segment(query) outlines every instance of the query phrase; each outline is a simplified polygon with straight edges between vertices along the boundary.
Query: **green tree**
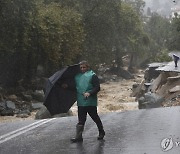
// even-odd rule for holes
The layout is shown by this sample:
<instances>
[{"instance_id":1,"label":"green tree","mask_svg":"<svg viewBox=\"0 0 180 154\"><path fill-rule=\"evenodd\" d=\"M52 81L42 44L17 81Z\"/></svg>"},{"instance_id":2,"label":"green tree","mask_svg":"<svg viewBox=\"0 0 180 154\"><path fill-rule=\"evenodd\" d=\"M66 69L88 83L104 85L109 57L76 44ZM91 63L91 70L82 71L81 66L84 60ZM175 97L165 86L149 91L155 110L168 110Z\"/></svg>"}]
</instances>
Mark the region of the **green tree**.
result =
<instances>
[{"instance_id":1,"label":"green tree","mask_svg":"<svg viewBox=\"0 0 180 154\"><path fill-rule=\"evenodd\" d=\"M84 6L82 7L87 9L83 11L83 16L85 28L86 38L84 44L84 51L83 56L88 59L89 59L89 61L98 63L103 62L110 63L114 58L112 51L114 47L114 34L115 19L115 14L117 10L117 6L121 3L118 3L118 4L113 1L109 1L105 0L107 1L97 1L93 3L89 1L84 1L83 5Z\"/></svg>"},{"instance_id":2,"label":"green tree","mask_svg":"<svg viewBox=\"0 0 180 154\"><path fill-rule=\"evenodd\" d=\"M85 28L86 38L84 44L84 51L83 55L88 59L93 62L100 63L106 62L104 63L110 64L114 60L115 60L119 68L123 65L122 62L122 57L127 51L128 46L130 46L131 41L129 41L129 37L134 34L134 38L143 37L138 35L142 34L143 35L142 31L143 31L141 24L140 18L133 6L129 6L129 3L125 3L120 1L111 1L105 0L107 1L95 1L93 4L92 1L83 1L84 3L82 4L83 8L87 8L83 11L83 16ZM138 52L137 50L133 52Z\"/></svg>"},{"instance_id":3,"label":"green tree","mask_svg":"<svg viewBox=\"0 0 180 154\"><path fill-rule=\"evenodd\" d=\"M81 15L76 11L72 9L68 8L62 8L59 4L55 3L50 3L46 4L43 0L34 1L22 0L8 0L3 3L1 10L0 25L2 28L0 30L1 34L0 43L0 48L1 70L3 75L1 76L3 83L13 86L16 86L19 80L23 80L29 84L32 79L36 77L36 71L38 65L43 65L45 69L48 76L53 72L63 66L68 64L72 64L75 60L82 50L82 43L84 39L83 25L82 24Z\"/></svg>"},{"instance_id":4,"label":"green tree","mask_svg":"<svg viewBox=\"0 0 180 154\"><path fill-rule=\"evenodd\" d=\"M123 21L122 20L123 26L123 30L122 28L124 38L126 38L124 47L130 55L131 57L129 67L128 69L131 70L133 66L137 66L137 63L138 57L142 56L145 51L146 53L147 48L149 44L149 39L148 35L144 32L142 22L140 16L137 12L137 10L135 10L126 3L124 3L122 9L123 7L122 11Z\"/></svg>"},{"instance_id":5,"label":"green tree","mask_svg":"<svg viewBox=\"0 0 180 154\"><path fill-rule=\"evenodd\" d=\"M169 19L167 19L155 13L154 13L150 19L145 25L145 30L148 34L150 38L151 45L150 46L150 53L153 57L157 54L162 50L166 49L167 48L167 44L169 37L170 39L171 32L171 28L170 24Z\"/></svg>"},{"instance_id":6,"label":"green tree","mask_svg":"<svg viewBox=\"0 0 180 154\"><path fill-rule=\"evenodd\" d=\"M138 35L144 35L142 31L141 21L139 17L142 12L145 3L141 0L123 2L114 0L111 1L107 0L104 1L100 0L95 0L97 1L91 0L87 1L85 0L69 1L57 0L56 2L60 3L64 7L70 6L70 8L74 8L82 14L84 26L84 31L86 36L84 41L82 57L89 60L90 62L98 64L99 63L104 63L110 64L114 60L116 60L118 67L122 66L122 57L127 50L127 46L131 46L132 42L128 40L133 34L135 39L144 37ZM50 2L49 0L45 2ZM137 50L133 52L138 52Z\"/></svg>"},{"instance_id":7,"label":"green tree","mask_svg":"<svg viewBox=\"0 0 180 154\"><path fill-rule=\"evenodd\" d=\"M16 85L17 81L21 79L24 75L25 66L27 50L25 41L23 40L27 40L27 29L29 22L29 14L32 8L32 3L27 0L22 1L22 0L8 0L2 2L0 21L0 25L1 27L0 31L1 35L0 42L0 51L1 67L1 71L3 84L7 82L11 85Z\"/></svg>"},{"instance_id":8,"label":"green tree","mask_svg":"<svg viewBox=\"0 0 180 154\"><path fill-rule=\"evenodd\" d=\"M125 0L126 3L131 5L139 16L142 16L144 11L145 3L145 1L143 0Z\"/></svg>"},{"instance_id":9,"label":"green tree","mask_svg":"<svg viewBox=\"0 0 180 154\"><path fill-rule=\"evenodd\" d=\"M172 19L171 24L171 30L170 28L171 32L171 35L167 41L167 43L169 50L175 50L180 51L180 42L179 44L180 40L180 17L177 13L175 17L175 18Z\"/></svg>"},{"instance_id":10,"label":"green tree","mask_svg":"<svg viewBox=\"0 0 180 154\"><path fill-rule=\"evenodd\" d=\"M42 58L41 60L48 68L49 64L49 63L53 64L55 68L69 64L72 64L73 60L82 52L82 50L81 46L84 39L83 27L81 19L81 15L79 14L74 10L66 8L62 8L59 4L55 3L51 3L47 5L39 5L39 10L37 18L38 26L38 30L41 35L39 39L41 46L43 60Z\"/></svg>"}]
</instances>

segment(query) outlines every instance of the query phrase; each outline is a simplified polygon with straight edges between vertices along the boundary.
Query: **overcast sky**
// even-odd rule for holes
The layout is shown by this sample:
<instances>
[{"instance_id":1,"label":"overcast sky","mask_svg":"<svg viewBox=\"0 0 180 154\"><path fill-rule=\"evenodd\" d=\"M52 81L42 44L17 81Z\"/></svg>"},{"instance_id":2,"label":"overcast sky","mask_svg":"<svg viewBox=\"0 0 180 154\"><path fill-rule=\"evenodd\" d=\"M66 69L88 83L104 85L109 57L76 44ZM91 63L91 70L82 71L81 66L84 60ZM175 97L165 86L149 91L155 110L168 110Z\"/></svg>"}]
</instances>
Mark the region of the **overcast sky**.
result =
<instances>
[{"instance_id":1,"label":"overcast sky","mask_svg":"<svg viewBox=\"0 0 180 154\"><path fill-rule=\"evenodd\" d=\"M176 6L180 7L180 0L143 0L146 2L146 6L144 10L144 14L145 13L147 12L147 8L150 7L152 12L156 11L157 13L157 10L159 14L169 16L171 13L171 8L178 7Z\"/></svg>"},{"instance_id":2,"label":"overcast sky","mask_svg":"<svg viewBox=\"0 0 180 154\"><path fill-rule=\"evenodd\" d=\"M144 0L146 3L147 7L150 6L151 7L156 4L165 5L165 4L168 5L173 6L180 5L180 0Z\"/></svg>"}]
</instances>

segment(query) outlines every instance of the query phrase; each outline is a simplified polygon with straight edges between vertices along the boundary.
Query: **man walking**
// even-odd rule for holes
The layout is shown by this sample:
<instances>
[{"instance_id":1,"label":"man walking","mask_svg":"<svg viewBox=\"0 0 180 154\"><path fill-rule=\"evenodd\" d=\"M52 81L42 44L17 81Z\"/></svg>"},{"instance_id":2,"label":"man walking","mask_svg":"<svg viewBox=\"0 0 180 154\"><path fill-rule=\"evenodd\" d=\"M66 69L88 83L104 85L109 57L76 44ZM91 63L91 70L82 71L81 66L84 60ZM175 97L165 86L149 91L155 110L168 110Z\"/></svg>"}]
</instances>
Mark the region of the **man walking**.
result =
<instances>
[{"instance_id":1,"label":"man walking","mask_svg":"<svg viewBox=\"0 0 180 154\"><path fill-rule=\"evenodd\" d=\"M78 115L78 122L76 126L76 136L70 140L73 142L82 142L83 140L82 134L84 129L84 127L87 117L87 113L89 114L92 119L96 124L98 128L99 132L98 140L102 140L104 138L105 134L105 132L103 128L103 125L97 112L97 94L100 90L100 85L99 80L96 74L91 70L87 61L83 61L79 63L81 72L75 76L75 80L77 93L77 97Z\"/></svg>"}]
</instances>

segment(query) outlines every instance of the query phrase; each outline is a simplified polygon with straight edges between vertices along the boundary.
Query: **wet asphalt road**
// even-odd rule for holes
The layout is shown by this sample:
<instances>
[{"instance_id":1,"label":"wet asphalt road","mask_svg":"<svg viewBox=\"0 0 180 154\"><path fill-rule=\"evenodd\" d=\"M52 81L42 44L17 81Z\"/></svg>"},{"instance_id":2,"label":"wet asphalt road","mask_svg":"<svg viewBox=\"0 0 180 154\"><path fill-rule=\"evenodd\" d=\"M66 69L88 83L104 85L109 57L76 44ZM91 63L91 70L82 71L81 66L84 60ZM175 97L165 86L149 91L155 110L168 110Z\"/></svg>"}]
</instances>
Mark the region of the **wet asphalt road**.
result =
<instances>
[{"instance_id":1,"label":"wet asphalt road","mask_svg":"<svg viewBox=\"0 0 180 154\"><path fill-rule=\"evenodd\" d=\"M7 123L0 123L0 154L180 154L180 107L173 107L169 108L163 108L133 111L111 113L100 115L105 128L106 134L104 141L99 141L96 139L98 132L96 127L92 120L88 117L83 135L84 139L83 143L71 143L70 139L75 133L75 126L77 121L77 117L68 117L44 120Z\"/></svg>"}]
</instances>

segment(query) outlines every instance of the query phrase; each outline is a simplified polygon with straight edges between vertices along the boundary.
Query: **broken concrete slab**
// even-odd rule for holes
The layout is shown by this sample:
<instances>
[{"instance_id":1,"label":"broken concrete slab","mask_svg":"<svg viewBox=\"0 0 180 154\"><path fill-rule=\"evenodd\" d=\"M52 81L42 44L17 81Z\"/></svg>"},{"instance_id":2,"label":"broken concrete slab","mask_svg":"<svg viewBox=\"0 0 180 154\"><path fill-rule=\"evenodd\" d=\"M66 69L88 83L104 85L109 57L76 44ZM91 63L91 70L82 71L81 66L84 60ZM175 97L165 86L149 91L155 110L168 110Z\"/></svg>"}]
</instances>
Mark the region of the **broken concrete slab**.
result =
<instances>
[{"instance_id":1,"label":"broken concrete slab","mask_svg":"<svg viewBox=\"0 0 180 154\"><path fill-rule=\"evenodd\" d=\"M178 76L172 76L167 78L168 81L173 81L180 80L180 75Z\"/></svg>"},{"instance_id":2,"label":"broken concrete slab","mask_svg":"<svg viewBox=\"0 0 180 154\"><path fill-rule=\"evenodd\" d=\"M168 92L172 93L180 91L180 85L178 85L174 87L168 90L170 91Z\"/></svg>"},{"instance_id":3,"label":"broken concrete slab","mask_svg":"<svg viewBox=\"0 0 180 154\"><path fill-rule=\"evenodd\" d=\"M163 66L157 68L156 70L158 71L171 72L176 72L180 73L180 65L179 63L178 67L175 67L174 61L172 61Z\"/></svg>"},{"instance_id":4,"label":"broken concrete slab","mask_svg":"<svg viewBox=\"0 0 180 154\"><path fill-rule=\"evenodd\" d=\"M155 95L155 94L161 97L163 99L158 99L160 100L164 99L164 103L171 99L177 97L175 96L180 95L180 66L176 67L175 66L174 61L170 61L172 62L158 63L153 63L149 64L149 67L154 69L152 74L152 69L151 72L149 68L148 68L146 73L147 73L144 77L144 79L139 86L136 87L132 89L133 91L132 95L138 100L139 105L139 109L144 108L154 108L159 107L163 104L161 103L155 103L155 104L151 101L147 101L145 98L148 92L155 93L151 95ZM154 77L154 72L158 72L159 74L155 79Z\"/></svg>"},{"instance_id":5,"label":"broken concrete slab","mask_svg":"<svg viewBox=\"0 0 180 154\"><path fill-rule=\"evenodd\" d=\"M168 64L168 62L160 62L162 63L158 62L154 62L156 63L152 63L148 64L148 67L151 68L155 68L162 67Z\"/></svg>"}]
</instances>

